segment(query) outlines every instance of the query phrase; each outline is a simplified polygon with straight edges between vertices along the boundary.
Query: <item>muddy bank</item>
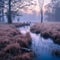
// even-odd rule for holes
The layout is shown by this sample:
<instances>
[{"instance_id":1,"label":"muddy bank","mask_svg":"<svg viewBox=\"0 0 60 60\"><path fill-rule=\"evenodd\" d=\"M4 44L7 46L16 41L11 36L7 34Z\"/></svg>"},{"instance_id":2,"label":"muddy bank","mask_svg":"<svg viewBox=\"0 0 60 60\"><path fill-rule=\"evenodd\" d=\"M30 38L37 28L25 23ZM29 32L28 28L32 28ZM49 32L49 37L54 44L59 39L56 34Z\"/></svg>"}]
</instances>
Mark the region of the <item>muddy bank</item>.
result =
<instances>
[{"instance_id":1,"label":"muddy bank","mask_svg":"<svg viewBox=\"0 0 60 60\"><path fill-rule=\"evenodd\" d=\"M27 33L24 35L15 28L15 26L6 24L1 25L3 24L0 24L0 60L33 60L33 54L31 50L29 49L28 48L28 47L31 43L31 37L29 33Z\"/></svg>"},{"instance_id":2,"label":"muddy bank","mask_svg":"<svg viewBox=\"0 0 60 60\"><path fill-rule=\"evenodd\" d=\"M54 22L56 23L36 23L36 24L32 26L30 30L33 32L39 34L37 33L41 33L41 37L42 36L45 38L52 38L55 43L60 44L60 23L56 22L58 23Z\"/></svg>"}]
</instances>

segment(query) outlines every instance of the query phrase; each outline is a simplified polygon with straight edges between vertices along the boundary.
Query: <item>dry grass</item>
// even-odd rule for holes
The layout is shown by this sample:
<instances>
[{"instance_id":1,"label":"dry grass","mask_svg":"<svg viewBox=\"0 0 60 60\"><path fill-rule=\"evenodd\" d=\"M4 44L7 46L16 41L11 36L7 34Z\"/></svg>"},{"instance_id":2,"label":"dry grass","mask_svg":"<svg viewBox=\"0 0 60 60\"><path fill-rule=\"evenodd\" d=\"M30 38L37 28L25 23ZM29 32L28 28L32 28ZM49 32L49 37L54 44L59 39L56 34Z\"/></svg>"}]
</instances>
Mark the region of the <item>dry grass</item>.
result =
<instances>
[{"instance_id":1,"label":"dry grass","mask_svg":"<svg viewBox=\"0 0 60 60\"><path fill-rule=\"evenodd\" d=\"M9 24L2 25L1 23L0 28L0 60L31 60L33 55L33 54L30 53L32 52L26 52L21 50L20 48L26 48L30 45L31 39L31 37L29 33L26 33L26 35L20 34L22 33L17 30L16 29L13 25L7 25Z\"/></svg>"},{"instance_id":2,"label":"dry grass","mask_svg":"<svg viewBox=\"0 0 60 60\"><path fill-rule=\"evenodd\" d=\"M45 38L52 38L54 42L60 44L60 23L56 22L54 23L38 23L34 25L31 27L31 31L37 33L41 33L41 35Z\"/></svg>"}]
</instances>

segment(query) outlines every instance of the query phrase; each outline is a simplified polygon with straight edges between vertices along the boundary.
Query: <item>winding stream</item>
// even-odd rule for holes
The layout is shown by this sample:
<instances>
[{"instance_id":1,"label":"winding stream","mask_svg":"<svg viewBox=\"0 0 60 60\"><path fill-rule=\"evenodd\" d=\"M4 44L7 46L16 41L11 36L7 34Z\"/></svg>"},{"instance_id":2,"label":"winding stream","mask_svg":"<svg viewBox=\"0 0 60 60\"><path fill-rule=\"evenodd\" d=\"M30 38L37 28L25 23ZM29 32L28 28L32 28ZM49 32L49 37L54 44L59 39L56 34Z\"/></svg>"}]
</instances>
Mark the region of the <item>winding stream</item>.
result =
<instances>
[{"instance_id":1,"label":"winding stream","mask_svg":"<svg viewBox=\"0 0 60 60\"><path fill-rule=\"evenodd\" d=\"M58 57L54 55L53 56L53 51L57 49L58 50L60 50L60 45L54 44L52 40L53 39L48 38L50 39L44 39L43 36L42 38L40 34L36 34L31 32L30 31L30 27L28 26L24 27L22 27L18 29L22 32L21 33L25 34L26 32L30 32L31 37L32 37L32 42L31 49L34 51L35 55L35 59L33 60L60 60L60 57Z\"/></svg>"}]
</instances>

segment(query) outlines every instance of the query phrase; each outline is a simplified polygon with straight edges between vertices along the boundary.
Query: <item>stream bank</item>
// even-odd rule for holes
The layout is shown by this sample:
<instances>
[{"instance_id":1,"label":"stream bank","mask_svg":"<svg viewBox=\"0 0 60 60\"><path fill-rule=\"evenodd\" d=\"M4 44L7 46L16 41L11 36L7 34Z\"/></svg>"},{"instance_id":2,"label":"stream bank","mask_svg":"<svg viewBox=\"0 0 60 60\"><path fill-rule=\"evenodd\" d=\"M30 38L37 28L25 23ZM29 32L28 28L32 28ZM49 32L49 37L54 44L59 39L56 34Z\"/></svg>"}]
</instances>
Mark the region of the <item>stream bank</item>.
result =
<instances>
[{"instance_id":1,"label":"stream bank","mask_svg":"<svg viewBox=\"0 0 60 60\"><path fill-rule=\"evenodd\" d=\"M19 30L20 30L22 34L24 34L28 32L30 33L32 39L32 43L30 48L32 49L35 54L34 60L60 60L60 53L59 55L60 49L60 45L54 43L53 40L54 39L48 38L47 39L41 36L40 32L38 31L39 33L36 34L36 33L33 33L34 32L35 32L35 30L32 30L34 31L33 32L32 32L29 30L31 29L30 26L26 26L24 27L20 27ZM40 28L35 29L37 30ZM36 26L33 27L36 28Z\"/></svg>"},{"instance_id":2,"label":"stream bank","mask_svg":"<svg viewBox=\"0 0 60 60\"><path fill-rule=\"evenodd\" d=\"M47 39L50 38L52 39L54 43L59 44L60 44L60 23L58 22L51 22L53 23L49 22L51 23L47 22L48 23L38 23L32 26L30 30L31 30L31 32L39 34L38 33L42 34L40 35Z\"/></svg>"}]
</instances>

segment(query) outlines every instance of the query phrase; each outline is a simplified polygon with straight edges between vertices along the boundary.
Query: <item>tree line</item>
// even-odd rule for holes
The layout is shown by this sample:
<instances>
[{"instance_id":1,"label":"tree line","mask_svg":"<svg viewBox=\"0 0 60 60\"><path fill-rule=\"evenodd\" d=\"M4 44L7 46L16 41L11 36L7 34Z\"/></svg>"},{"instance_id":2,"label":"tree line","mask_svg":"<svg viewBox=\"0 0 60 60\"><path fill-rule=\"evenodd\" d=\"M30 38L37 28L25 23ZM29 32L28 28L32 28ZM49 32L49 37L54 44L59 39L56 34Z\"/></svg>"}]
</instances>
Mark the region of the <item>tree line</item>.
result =
<instances>
[{"instance_id":1,"label":"tree line","mask_svg":"<svg viewBox=\"0 0 60 60\"><path fill-rule=\"evenodd\" d=\"M33 5L35 4L31 1L33 0L0 0L0 2L3 1L4 3L3 2L4 8L3 6L4 11L4 15L8 16L7 17L8 23L12 23L12 15L14 17L16 15L21 16L19 9L20 10L25 8L26 7L30 7L28 6ZM29 3L24 3L27 2Z\"/></svg>"},{"instance_id":2,"label":"tree line","mask_svg":"<svg viewBox=\"0 0 60 60\"><path fill-rule=\"evenodd\" d=\"M49 21L60 21L60 0L51 0L51 2L44 7L48 9L46 10L44 15L48 17L45 18Z\"/></svg>"}]
</instances>

